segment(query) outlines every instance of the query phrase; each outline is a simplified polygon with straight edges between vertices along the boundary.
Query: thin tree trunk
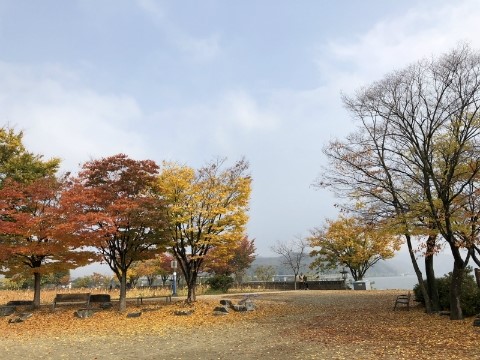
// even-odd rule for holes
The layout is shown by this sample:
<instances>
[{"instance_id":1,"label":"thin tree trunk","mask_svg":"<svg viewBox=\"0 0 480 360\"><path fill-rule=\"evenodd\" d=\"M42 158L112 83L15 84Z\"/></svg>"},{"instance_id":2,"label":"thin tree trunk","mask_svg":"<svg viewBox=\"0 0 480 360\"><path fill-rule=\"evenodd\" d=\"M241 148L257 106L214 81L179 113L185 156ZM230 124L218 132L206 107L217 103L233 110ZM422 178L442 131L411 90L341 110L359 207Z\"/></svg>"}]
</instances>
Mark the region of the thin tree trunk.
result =
<instances>
[{"instance_id":1,"label":"thin tree trunk","mask_svg":"<svg viewBox=\"0 0 480 360\"><path fill-rule=\"evenodd\" d=\"M119 307L119 311L125 311L126 309L126 291L127 275L126 271L122 272L121 271L120 282L120 292Z\"/></svg>"},{"instance_id":2,"label":"thin tree trunk","mask_svg":"<svg viewBox=\"0 0 480 360\"><path fill-rule=\"evenodd\" d=\"M41 281L41 274L38 272L34 272L34 297L33 304L34 308L39 308L40 306L40 301Z\"/></svg>"},{"instance_id":3,"label":"thin tree trunk","mask_svg":"<svg viewBox=\"0 0 480 360\"><path fill-rule=\"evenodd\" d=\"M425 301L425 310L428 314L432 313L431 301L428 293L427 288L423 279L423 275L419 267L414 253L410 235L406 234L405 236L409 253L411 260L417 279L419 286Z\"/></svg>"}]
</instances>

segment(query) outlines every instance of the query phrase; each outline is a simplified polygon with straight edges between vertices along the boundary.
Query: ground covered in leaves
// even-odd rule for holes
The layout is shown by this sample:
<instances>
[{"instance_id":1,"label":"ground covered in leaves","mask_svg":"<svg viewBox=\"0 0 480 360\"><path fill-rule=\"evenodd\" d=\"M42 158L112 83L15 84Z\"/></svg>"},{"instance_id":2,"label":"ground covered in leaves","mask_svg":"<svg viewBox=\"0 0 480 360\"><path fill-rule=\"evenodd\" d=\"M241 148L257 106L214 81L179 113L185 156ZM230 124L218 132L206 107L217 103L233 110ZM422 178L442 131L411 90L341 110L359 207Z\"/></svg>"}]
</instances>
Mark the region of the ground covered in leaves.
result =
<instances>
[{"instance_id":1,"label":"ground covered in leaves","mask_svg":"<svg viewBox=\"0 0 480 360\"><path fill-rule=\"evenodd\" d=\"M241 299L240 295L213 297L203 296L193 305L186 305L181 298L168 305L161 301L137 307L134 303L129 304L127 312L121 313L113 309L96 312L92 318L80 319L73 316L76 306L63 306L54 311L49 306L34 312L32 317L21 323L8 323L9 317L0 318L0 359L251 359L267 358L275 359L477 359L480 329L472 326L473 318L460 321L450 321L448 317L437 315L426 315L420 307L414 307L409 310L392 311L394 300L399 291L290 291L273 293L260 293L253 299L258 309L252 312L232 312L223 316L213 316L213 310L221 298L231 299L235 303ZM175 316L175 310L195 309L191 316ZM128 319L127 314L141 311L141 316Z\"/></svg>"}]
</instances>

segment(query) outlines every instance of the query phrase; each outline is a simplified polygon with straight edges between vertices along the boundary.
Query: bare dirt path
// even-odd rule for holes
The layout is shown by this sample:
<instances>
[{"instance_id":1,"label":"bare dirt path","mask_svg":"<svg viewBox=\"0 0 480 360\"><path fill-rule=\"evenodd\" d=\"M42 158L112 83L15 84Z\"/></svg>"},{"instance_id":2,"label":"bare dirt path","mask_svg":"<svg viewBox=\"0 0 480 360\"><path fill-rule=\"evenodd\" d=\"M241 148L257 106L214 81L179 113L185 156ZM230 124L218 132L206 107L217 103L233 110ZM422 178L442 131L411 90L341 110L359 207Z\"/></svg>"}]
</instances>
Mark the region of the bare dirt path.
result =
<instances>
[{"instance_id":1,"label":"bare dirt path","mask_svg":"<svg viewBox=\"0 0 480 360\"><path fill-rule=\"evenodd\" d=\"M192 317L172 316L172 309L181 305L169 305L146 312L136 319L128 319L115 313L96 314L93 318L84 320L72 318L70 311L39 316L18 324L5 324L4 318L0 324L0 359L232 359L465 359L476 359L480 332L472 326L472 319L453 322L437 315L426 315L421 308L414 308L410 311L392 311L394 299L398 291L294 291L277 293L261 293L255 301L259 310L249 313L233 313L220 317L212 315L212 310L219 299L200 300ZM234 295L225 297L237 300Z\"/></svg>"}]
</instances>

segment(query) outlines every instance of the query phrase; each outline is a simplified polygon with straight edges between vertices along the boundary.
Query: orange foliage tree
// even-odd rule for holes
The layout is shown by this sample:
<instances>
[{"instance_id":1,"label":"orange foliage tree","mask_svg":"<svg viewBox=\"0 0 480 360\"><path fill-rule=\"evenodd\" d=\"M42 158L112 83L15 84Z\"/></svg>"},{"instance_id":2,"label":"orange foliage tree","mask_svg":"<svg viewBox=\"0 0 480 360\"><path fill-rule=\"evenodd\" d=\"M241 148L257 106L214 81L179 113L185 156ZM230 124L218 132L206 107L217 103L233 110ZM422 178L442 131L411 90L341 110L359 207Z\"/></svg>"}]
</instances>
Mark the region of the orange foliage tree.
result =
<instances>
[{"instance_id":1,"label":"orange foliage tree","mask_svg":"<svg viewBox=\"0 0 480 360\"><path fill-rule=\"evenodd\" d=\"M168 278L173 271L171 267L171 263L174 258L171 254L165 252L161 254L157 257L158 261L158 273L161 277L162 281L162 284L165 286Z\"/></svg>"},{"instance_id":2,"label":"orange foliage tree","mask_svg":"<svg viewBox=\"0 0 480 360\"><path fill-rule=\"evenodd\" d=\"M311 267L325 268L335 268L339 266L344 266L349 269L354 280L361 280L368 269L380 260L390 258L394 256L395 251L398 251L402 242L399 237L389 232L386 227L382 229L381 227L366 223L363 219L355 217L346 217L342 215L335 221L327 220L324 228L312 230L312 235L309 239L310 245L313 249L310 255L318 257L312 262Z\"/></svg>"},{"instance_id":3,"label":"orange foliage tree","mask_svg":"<svg viewBox=\"0 0 480 360\"><path fill-rule=\"evenodd\" d=\"M65 270L84 262L69 251L73 246L62 241L52 232L55 228L55 223L61 220L55 214L56 203L60 184L54 177L61 161L56 158L45 160L42 155L38 155L28 151L22 143L23 133L8 127L0 127L0 188L2 192L1 198L0 229L0 270L8 276L23 277L34 274L34 305L38 306L40 302L40 288L41 274Z\"/></svg>"},{"instance_id":4,"label":"orange foliage tree","mask_svg":"<svg viewBox=\"0 0 480 360\"><path fill-rule=\"evenodd\" d=\"M242 283L246 271L255 259L255 253L256 249L254 243L254 239L249 240L248 236L244 236L240 242L234 245L233 251L227 256L219 255L215 248L207 256L205 263L205 270L216 274L227 275L234 275L237 285Z\"/></svg>"},{"instance_id":5,"label":"orange foliage tree","mask_svg":"<svg viewBox=\"0 0 480 360\"><path fill-rule=\"evenodd\" d=\"M135 283L140 277L145 277L147 280L148 286L153 286L155 279L159 276L161 276L163 285L165 285L166 280L172 271L171 268L171 262L173 259L173 257L167 253L163 253L159 255L158 254L153 258L135 262L132 265L130 269L129 276L130 280L135 279ZM135 285L132 280L132 285Z\"/></svg>"},{"instance_id":6,"label":"orange foliage tree","mask_svg":"<svg viewBox=\"0 0 480 360\"><path fill-rule=\"evenodd\" d=\"M163 220L164 208L158 196L152 196L152 187L156 179L158 168L154 161L148 160L139 161L128 158L124 153L113 156L91 161L84 164L82 170L76 178L72 179L72 184L62 197L62 208L69 219L70 233L81 242L96 248L120 282L120 311L126 310L126 294L127 272L133 262L153 257L162 247L161 230L164 225Z\"/></svg>"},{"instance_id":7,"label":"orange foliage tree","mask_svg":"<svg viewBox=\"0 0 480 360\"><path fill-rule=\"evenodd\" d=\"M63 235L57 231L63 220L58 211L58 205L63 183L51 176L38 179L26 184L13 181L6 181L0 191L0 232L2 236L0 244L0 251L3 255L3 263L2 272L8 276L28 272L34 276L34 306L38 307L40 303L40 287L42 274L47 274L63 271L85 265L92 260L92 254L86 251L76 251L82 244L74 244L61 236Z\"/></svg>"}]
</instances>

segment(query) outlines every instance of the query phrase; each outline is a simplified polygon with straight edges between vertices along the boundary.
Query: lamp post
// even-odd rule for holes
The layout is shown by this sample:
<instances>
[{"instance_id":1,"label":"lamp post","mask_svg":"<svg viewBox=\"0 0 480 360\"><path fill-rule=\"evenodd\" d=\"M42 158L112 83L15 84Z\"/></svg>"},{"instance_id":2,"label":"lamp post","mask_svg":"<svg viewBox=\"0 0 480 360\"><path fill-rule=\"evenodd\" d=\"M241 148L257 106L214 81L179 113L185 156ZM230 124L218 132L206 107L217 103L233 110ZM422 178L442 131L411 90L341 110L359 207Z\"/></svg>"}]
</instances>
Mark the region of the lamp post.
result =
<instances>
[{"instance_id":1,"label":"lamp post","mask_svg":"<svg viewBox=\"0 0 480 360\"><path fill-rule=\"evenodd\" d=\"M348 275L348 271L347 271L344 266L341 272L340 271L342 278L344 287L346 290L346 280Z\"/></svg>"},{"instance_id":2,"label":"lamp post","mask_svg":"<svg viewBox=\"0 0 480 360\"><path fill-rule=\"evenodd\" d=\"M177 260L172 260L171 263L171 267L173 271L173 277L172 292L172 296L177 296L177 285L176 274L177 264Z\"/></svg>"}]
</instances>

